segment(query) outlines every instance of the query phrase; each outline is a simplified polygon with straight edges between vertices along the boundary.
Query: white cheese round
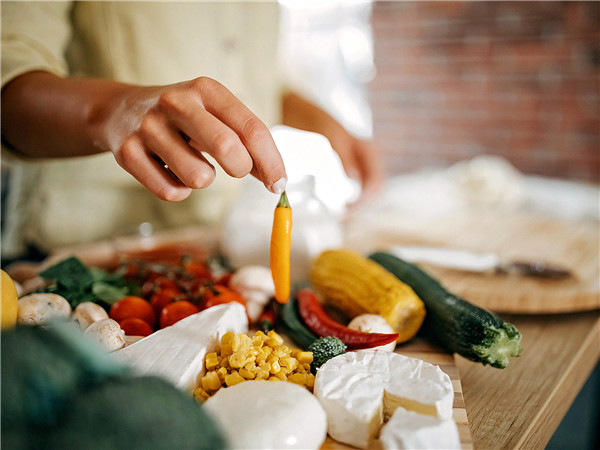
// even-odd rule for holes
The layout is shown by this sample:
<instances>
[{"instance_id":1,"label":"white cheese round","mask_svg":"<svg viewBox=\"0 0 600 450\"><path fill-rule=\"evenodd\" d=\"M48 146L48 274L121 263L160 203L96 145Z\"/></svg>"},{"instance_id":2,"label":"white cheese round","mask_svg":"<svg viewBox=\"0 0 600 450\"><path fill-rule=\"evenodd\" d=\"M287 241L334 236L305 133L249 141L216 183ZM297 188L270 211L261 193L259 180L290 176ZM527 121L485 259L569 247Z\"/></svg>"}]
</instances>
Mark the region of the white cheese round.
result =
<instances>
[{"instance_id":1,"label":"white cheese round","mask_svg":"<svg viewBox=\"0 0 600 450\"><path fill-rule=\"evenodd\" d=\"M243 382L233 386L221 389L204 403L203 407L218 423L225 433L231 448L247 449L251 448L270 449L319 449L325 441L327 432L327 416L317 399L305 388L290 382L257 380Z\"/></svg>"},{"instance_id":2,"label":"white cheese round","mask_svg":"<svg viewBox=\"0 0 600 450\"><path fill-rule=\"evenodd\" d=\"M390 417L396 408L400 407L441 419L451 419L454 395L451 379L439 367L418 359L399 354L372 350L362 350L343 354L331 359L318 370L315 381L314 393L323 406L327 414L330 436L338 441L362 448L368 448L383 423L385 417Z\"/></svg>"}]
</instances>

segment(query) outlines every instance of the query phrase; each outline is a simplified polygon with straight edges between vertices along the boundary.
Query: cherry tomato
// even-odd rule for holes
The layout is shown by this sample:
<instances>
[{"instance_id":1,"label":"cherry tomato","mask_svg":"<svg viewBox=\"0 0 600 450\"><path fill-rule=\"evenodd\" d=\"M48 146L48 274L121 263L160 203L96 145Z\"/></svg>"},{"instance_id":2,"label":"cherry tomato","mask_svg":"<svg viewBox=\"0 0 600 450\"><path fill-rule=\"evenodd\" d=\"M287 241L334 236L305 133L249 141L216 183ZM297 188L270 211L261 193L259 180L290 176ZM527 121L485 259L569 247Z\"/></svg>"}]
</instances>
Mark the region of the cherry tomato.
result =
<instances>
[{"instance_id":1,"label":"cherry tomato","mask_svg":"<svg viewBox=\"0 0 600 450\"><path fill-rule=\"evenodd\" d=\"M108 315L116 321L120 322L125 319L135 317L143 320L153 328L156 321L156 314L150 303L141 297L133 296L127 296L113 304Z\"/></svg>"},{"instance_id":2,"label":"cherry tomato","mask_svg":"<svg viewBox=\"0 0 600 450\"><path fill-rule=\"evenodd\" d=\"M139 268L136 264L128 263L125 268L124 278L131 279L132 279L136 278L139 274Z\"/></svg>"},{"instance_id":3,"label":"cherry tomato","mask_svg":"<svg viewBox=\"0 0 600 450\"><path fill-rule=\"evenodd\" d=\"M215 282L215 284L220 285L227 287L228 287L232 276L232 274L231 272L227 272L219 277Z\"/></svg>"},{"instance_id":4,"label":"cherry tomato","mask_svg":"<svg viewBox=\"0 0 600 450\"><path fill-rule=\"evenodd\" d=\"M147 336L153 333L152 327L145 321L139 318L135 317L130 317L122 320L119 324L126 335L133 336Z\"/></svg>"},{"instance_id":5,"label":"cherry tomato","mask_svg":"<svg viewBox=\"0 0 600 450\"><path fill-rule=\"evenodd\" d=\"M246 306L246 302L244 298L238 293L224 286L218 285L213 285L208 291L205 298L205 307L208 308L216 305L233 302L237 302L245 306Z\"/></svg>"},{"instance_id":6,"label":"cherry tomato","mask_svg":"<svg viewBox=\"0 0 600 450\"><path fill-rule=\"evenodd\" d=\"M181 293L181 289L176 282L165 276L159 276L145 281L142 287L142 292L145 297L151 296L154 293L162 290L167 289Z\"/></svg>"},{"instance_id":7,"label":"cherry tomato","mask_svg":"<svg viewBox=\"0 0 600 450\"><path fill-rule=\"evenodd\" d=\"M160 311L169 303L178 299L182 294L180 290L167 288L158 291L151 296L150 302L154 310L157 314L160 314Z\"/></svg>"},{"instance_id":8,"label":"cherry tomato","mask_svg":"<svg viewBox=\"0 0 600 450\"><path fill-rule=\"evenodd\" d=\"M201 262L197 261L188 261L184 266L185 272L192 275L196 278L204 280L210 280L212 277L211 273L207 265Z\"/></svg>"},{"instance_id":9,"label":"cherry tomato","mask_svg":"<svg viewBox=\"0 0 600 450\"><path fill-rule=\"evenodd\" d=\"M196 313L200 312L200 309L192 303L186 300L182 300L167 304L161 311L160 316L160 328L164 328L171 325L184 318Z\"/></svg>"}]
</instances>

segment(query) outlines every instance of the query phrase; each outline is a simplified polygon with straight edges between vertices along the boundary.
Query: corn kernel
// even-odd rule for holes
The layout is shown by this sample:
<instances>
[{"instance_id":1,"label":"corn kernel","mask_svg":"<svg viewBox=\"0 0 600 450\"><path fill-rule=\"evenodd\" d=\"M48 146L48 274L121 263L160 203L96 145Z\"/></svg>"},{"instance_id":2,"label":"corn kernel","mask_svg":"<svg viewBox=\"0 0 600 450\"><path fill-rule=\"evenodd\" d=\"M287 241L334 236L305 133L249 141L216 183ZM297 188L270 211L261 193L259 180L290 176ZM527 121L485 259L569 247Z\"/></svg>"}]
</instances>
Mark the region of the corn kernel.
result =
<instances>
[{"instance_id":1,"label":"corn kernel","mask_svg":"<svg viewBox=\"0 0 600 450\"><path fill-rule=\"evenodd\" d=\"M228 374L225 378L225 384L228 386L232 386L240 383L246 380L237 372L232 372L234 373Z\"/></svg>"},{"instance_id":2,"label":"corn kernel","mask_svg":"<svg viewBox=\"0 0 600 450\"><path fill-rule=\"evenodd\" d=\"M299 351L297 354L296 358L298 359L298 362L302 364L307 363L310 365L313 361L313 356L312 352Z\"/></svg>"},{"instance_id":3,"label":"corn kernel","mask_svg":"<svg viewBox=\"0 0 600 450\"><path fill-rule=\"evenodd\" d=\"M205 365L207 370L211 370L215 368L219 363L219 359L216 353L212 352L214 353L208 353L205 358Z\"/></svg>"},{"instance_id":4,"label":"corn kernel","mask_svg":"<svg viewBox=\"0 0 600 450\"><path fill-rule=\"evenodd\" d=\"M313 373L308 373L307 376L307 381L306 385L308 388L312 388L314 387L315 379L315 375L311 374Z\"/></svg>"},{"instance_id":5,"label":"corn kernel","mask_svg":"<svg viewBox=\"0 0 600 450\"><path fill-rule=\"evenodd\" d=\"M256 377L256 373L255 373L244 368L241 368L239 371L240 376L241 376L245 379L253 379Z\"/></svg>"},{"instance_id":6,"label":"corn kernel","mask_svg":"<svg viewBox=\"0 0 600 450\"><path fill-rule=\"evenodd\" d=\"M280 371L274 375L282 381L287 381L287 375L282 372L284 371Z\"/></svg>"},{"instance_id":7,"label":"corn kernel","mask_svg":"<svg viewBox=\"0 0 600 450\"><path fill-rule=\"evenodd\" d=\"M263 332L259 330L252 339L252 345L256 347L262 347L267 337Z\"/></svg>"},{"instance_id":8,"label":"corn kernel","mask_svg":"<svg viewBox=\"0 0 600 450\"><path fill-rule=\"evenodd\" d=\"M274 349L274 353L280 357L285 357L290 356L291 353L289 347L288 347L284 345L280 345Z\"/></svg>"},{"instance_id":9,"label":"corn kernel","mask_svg":"<svg viewBox=\"0 0 600 450\"><path fill-rule=\"evenodd\" d=\"M298 373L294 373L290 375L289 375L287 379L287 381L289 381L297 384L304 385L306 384L306 378L305 374Z\"/></svg>"},{"instance_id":10,"label":"corn kernel","mask_svg":"<svg viewBox=\"0 0 600 450\"><path fill-rule=\"evenodd\" d=\"M268 379L268 381L281 381L280 379L275 376L270 376Z\"/></svg>"},{"instance_id":11,"label":"corn kernel","mask_svg":"<svg viewBox=\"0 0 600 450\"><path fill-rule=\"evenodd\" d=\"M219 378L222 384L223 383L225 379L225 377L228 373L227 369L223 367L221 368L220 368L215 372Z\"/></svg>"},{"instance_id":12,"label":"corn kernel","mask_svg":"<svg viewBox=\"0 0 600 450\"><path fill-rule=\"evenodd\" d=\"M194 390L193 394L195 399L202 402L206 401L210 396L205 390L199 387Z\"/></svg>"},{"instance_id":13,"label":"corn kernel","mask_svg":"<svg viewBox=\"0 0 600 450\"><path fill-rule=\"evenodd\" d=\"M275 347L284 343L283 337L282 339L280 335L278 335L274 330L270 330L267 334L268 338L265 342L266 344L270 346Z\"/></svg>"},{"instance_id":14,"label":"corn kernel","mask_svg":"<svg viewBox=\"0 0 600 450\"><path fill-rule=\"evenodd\" d=\"M270 370L271 375L272 374L277 374L281 369L280 365L278 361L276 361L270 364L271 367Z\"/></svg>"},{"instance_id":15,"label":"corn kernel","mask_svg":"<svg viewBox=\"0 0 600 450\"><path fill-rule=\"evenodd\" d=\"M226 343L221 345L221 356L225 357L230 355L233 353L232 346L230 342Z\"/></svg>"},{"instance_id":16,"label":"corn kernel","mask_svg":"<svg viewBox=\"0 0 600 450\"><path fill-rule=\"evenodd\" d=\"M226 368L230 367L230 365L229 360L230 356L225 356L227 357L223 357L219 363L219 368Z\"/></svg>"},{"instance_id":17,"label":"corn kernel","mask_svg":"<svg viewBox=\"0 0 600 450\"><path fill-rule=\"evenodd\" d=\"M269 378L270 374L268 370L258 369L256 376L256 379L259 380L266 380Z\"/></svg>"},{"instance_id":18,"label":"corn kernel","mask_svg":"<svg viewBox=\"0 0 600 450\"><path fill-rule=\"evenodd\" d=\"M280 358L280 365L290 370L291 371L295 370L298 366L298 364L299 364L297 359L292 357L282 357L284 358Z\"/></svg>"},{"instance_id":19,"label":"corn kernel","mask_svg":"<svg viewBox=\"0 0 600 450\"><path fill-rule=\"evenodd\" d=\"M232 354L229 358L229 363L232 368L239 368L244 366L246 359L246 358L243 352L237 352Z\"/></svg>"},{"instance_id":20,"label":"corn kernel","mask_svg":"<svg viewBox=\"0 0 600 450\"><path fill-rule=\"evenodd\" d=\"M223 345L228 343L232 340L235 335L232 331L225 333L221 338L221 345Z\"/></svg>"},{"instance_id":21,"label":"corn kernel","mask_svg":"<svg viewBox=\"0 0 600 450\"><path fill-rule=\"evenodd\" d=\"M306 371L310 371L311 368L309 363L303 363L302 366L305 370Z\"/></svg>"},{"instance_id":22,"label":"corn kernel","mask_svg":"<svg viewBox=\"0 0 600 450\"><path fill-rule=\"evenodd\" d=\"M251 345L251 339L245 333L240 333L235 335L231 342L231 347L233 352L242 351L246 351Z\"/></svg>"},{"instance_id":23,"label":"corn kernel","mask_svg":"<svg viewBox=\"0 0 600 450\"><path fill-rule=\"evenodd\" d=\"M205 376L201 379L202 387L205 391L213 391L218 390L221 386L221 382L216 372L212 371L211 372L207 372Z\"/></svg>"}]
</instances>

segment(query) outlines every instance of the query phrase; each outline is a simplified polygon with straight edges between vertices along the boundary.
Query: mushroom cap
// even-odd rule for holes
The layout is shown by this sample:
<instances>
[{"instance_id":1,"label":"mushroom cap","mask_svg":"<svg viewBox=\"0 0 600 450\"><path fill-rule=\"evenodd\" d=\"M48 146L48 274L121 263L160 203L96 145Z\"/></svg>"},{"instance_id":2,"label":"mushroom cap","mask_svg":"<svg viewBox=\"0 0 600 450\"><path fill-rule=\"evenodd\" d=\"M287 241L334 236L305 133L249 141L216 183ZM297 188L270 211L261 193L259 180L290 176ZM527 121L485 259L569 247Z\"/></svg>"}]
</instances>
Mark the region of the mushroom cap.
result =
<instances>
[{"instance_id":1,"label":"mushroom cap","mask_svg":"<svg viewBox=\"0 0 600 450\"><path fill-rule=\"evenodd\" d=\"M78 305L75 309L72 316L73 321L79 324L80 328L85 331L91 324L95 322L100 320L109 318L109 316L105 309L101 306L95 303L91 302L83 302Z\"/></svg>"},{"instance_id":2,"label":"mushroom cap","mask_svg":"<svg viewBox=\"0 0 600 450\"><path fill-rule=\"evenodd\" d=\"M91 337L101 344L107 351L111 352L124 347L126 343L125 339L125 335L118 322L109 318L107 319L102 319L94 322L85 329L85 334Z\"/></svg>"},{"instance_id":3,"label":"mushroom cap","mask_svg":"<svg viewBox=\"0 0 600 450\"><path fill-rule=\"evenodd\" d=\"M57 294L49 293L36 293L21 297L18 301L18 306L17 323L28 325L38 325L46 323L51 319L60 318L68 319L73 311L68 301L63 297Z\"/></svg>"}]
</instances>

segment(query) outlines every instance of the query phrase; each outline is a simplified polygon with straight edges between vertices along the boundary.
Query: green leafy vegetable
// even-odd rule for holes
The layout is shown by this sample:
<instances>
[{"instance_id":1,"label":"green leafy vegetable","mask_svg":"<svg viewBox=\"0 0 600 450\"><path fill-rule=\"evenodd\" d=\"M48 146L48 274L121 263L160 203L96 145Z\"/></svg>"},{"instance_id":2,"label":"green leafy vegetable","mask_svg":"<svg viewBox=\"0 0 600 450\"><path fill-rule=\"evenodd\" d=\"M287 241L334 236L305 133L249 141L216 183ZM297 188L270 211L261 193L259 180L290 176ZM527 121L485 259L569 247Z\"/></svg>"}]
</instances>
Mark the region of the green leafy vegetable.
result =
<instances>
[{"instance_id":1,"label":"green leafy vegetable","mask_svg":"<svg viewBox=\"0 0 600 450\"><path fill-rule=\"evenodd\" d=\"M54 283L39 291L53 293L63 296L67 299L73 308L84 302L105 303L109 306L130 293L132 288L123 275L123 271L108 272L98 268L87 268L77 257L70 257L50 267L41 272L39 276Z\"/></svg>"}]
</instances>

